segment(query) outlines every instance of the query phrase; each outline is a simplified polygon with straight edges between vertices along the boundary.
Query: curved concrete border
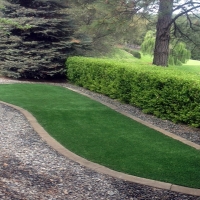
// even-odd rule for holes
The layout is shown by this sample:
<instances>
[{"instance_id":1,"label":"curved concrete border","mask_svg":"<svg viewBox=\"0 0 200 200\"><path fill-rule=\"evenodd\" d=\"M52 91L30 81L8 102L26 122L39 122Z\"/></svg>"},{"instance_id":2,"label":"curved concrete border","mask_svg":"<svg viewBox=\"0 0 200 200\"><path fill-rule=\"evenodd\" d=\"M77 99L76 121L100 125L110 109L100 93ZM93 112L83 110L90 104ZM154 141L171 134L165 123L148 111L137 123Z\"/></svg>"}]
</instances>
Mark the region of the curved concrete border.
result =
<instances>
[{"instance_id":1,"label":"curved concrete border","mask_svg":"<svg viewBox=\"0 0 200 200\"><path fill-rule=\"evenodd\" d=\"M68 158L84 166L96 171L100 173L106 174L111 176L117 178L132 182L149 186L157 188L169 190L171 191L183 193L191 195L200 196L200 189L197 189L180 186L169 183L162 182L143 178L138 177L130 175L115 171L101 165L94 163L83 158L79 156L68 150L59 143L46 132L43 127L39 124L34 116L26 110L20 107L1 101L0 102L1 103L9 106L19 111L26 117L30 124L34 129L41 137L49 145L57 151ZM152 125L145 122L126 113L120 112L121 113L143 124L161 132L163 132L163 130L153 126ZM173 138L183 142L191 146L195 148L200 149L200 146L193 143L192 146L190 141L188 144L185 140L183 141L178 138L171 133L167 132L168 133L163 133ZM106 103L100 102L108 106L117 111L115 107L110 105ZM87 96L91 98L90 96L86 95ZM86 94L80 93L84 95Z\"/></svg>"}]
</instances>

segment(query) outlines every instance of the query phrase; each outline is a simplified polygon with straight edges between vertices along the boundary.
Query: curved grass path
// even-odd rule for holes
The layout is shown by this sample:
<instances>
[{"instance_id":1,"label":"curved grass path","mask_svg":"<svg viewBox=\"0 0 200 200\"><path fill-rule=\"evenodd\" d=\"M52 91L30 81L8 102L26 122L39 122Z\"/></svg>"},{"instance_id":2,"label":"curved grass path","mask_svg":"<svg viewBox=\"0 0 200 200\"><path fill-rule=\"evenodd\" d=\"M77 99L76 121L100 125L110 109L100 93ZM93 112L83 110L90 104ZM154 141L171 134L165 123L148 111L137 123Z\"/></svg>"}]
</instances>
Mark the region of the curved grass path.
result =
<instances>
[{"instance_id":1,"label":"curved grass path","mask_svg":"<svg viewBox=\"0 0 200 200\"><path fill-rule=\"evenodd\" d=\"M0 85L0 100L19 106L27 110L33 114L41 125L59 142L68 149L85 158L92 161L103 165L115 170L142 177L189 187L200 188L200 152L191 147L185 145L141 124L134 121L101 104L86 97L71 91L65 88L41 84L14 84L10 85Z\"/></svg>"}]
</instances>

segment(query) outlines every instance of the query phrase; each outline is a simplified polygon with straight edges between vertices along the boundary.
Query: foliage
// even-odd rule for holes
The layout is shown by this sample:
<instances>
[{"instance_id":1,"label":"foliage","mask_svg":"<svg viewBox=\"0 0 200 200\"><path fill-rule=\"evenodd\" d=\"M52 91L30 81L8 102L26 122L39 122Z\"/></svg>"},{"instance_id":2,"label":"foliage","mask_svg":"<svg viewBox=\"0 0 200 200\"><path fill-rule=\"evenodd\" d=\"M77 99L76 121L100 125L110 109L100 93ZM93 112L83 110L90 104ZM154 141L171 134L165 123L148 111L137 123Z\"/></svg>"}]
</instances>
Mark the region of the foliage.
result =
<instances>
[{"instance_id":1,"label":"foliage","mask_svg":"<svg viewBox=\"0 0 200 200\"><path fill-rule=\"evenodd\" d=\"M28 24L22 25L20 23L16 22L13 20L12 19L0 18L0 24L4 24L11 25L19 29L25 30L28 29L32 28L32 26Z\"/></svg>"},{"instance_id":2,"label":"foliage","mask_svg":"<svg viewBox=\"0 0 200 200\"><path fill-rule=\"evenodd\" d=\"M67 13L65 13L66 5L66 1L60 1L56 0L52 1L32 0L28 2L21 0L10 0L6 1L1 1L5 8L1 10L1 15L4 16L0 19L1 27L0 31L1 39L1 47L0 51L1 69L3 75L8 77L17 78L42 79L65 78L66 74L65 64L66 57L76 52L75 50L84 46L81 40L74 38L73 35L75 27Z\"/></svg>"},{"instance_id":3,"label":"foliage","mask_svg":"<svg viewBox=\"0 0 200 200\"><path fill-rule=\"evenodd\" d=\"M101 1L99 0L90 1L80 0L78 1L70 1L71 8L70 6L69 12L79 27L78 31L75 33L80 34L87 35L91 38L92 42L91 51L84 52L84 55L95 56L101 56L111 51L115 44L126 44L124 43L133 44L141 44L143 38L146 31L146 25L149 21L142 17L140 13L136 14L134 10L134 6L123 2L120 0Z\"/></svg>"},{"instance_id":4,"label":"foliage","mask_svg":"<svg viewBox=\"0 0 200 200\"><path fill-rule=\"evenodd\" d=\"M130 53L136 58L141 59L141 56L140 52L133 50L131 50Z\"/></svg>"},{"instance_id":5,"label":"foliage","mask_svg":"<svg viewBox=\"0 0 200 200\"><path fill-rule=\"evenodd\" d=\"M67 62L67 74L69 81L89 89L109 96L140 108L145 112L154 115L163 119L168 119L174 122L179 122L198 127L200 127L200 109L199 105L200 101L199 97L200 93L200 82L196 76L182 73L171 70L163 70L163 68L152 66L141 67L139 66L130 66L130 63L125 63L115 62L114 60L77 57L70 57Z\"/></svg>"},{"instance_id":6,"label":"foliage","mask_svg":"<svg viewBox=\"0 0 200 200\"><path fill-rule=\"evenodd\" d=\"M186 48L186 46L183 42L179 42L173 49L171 49L170 55L169 60L170 58L169 63L171 65L181 65L182 63L186 63L186 61L188 61L190 59L191 55L190 50L189 52Z\"/></svg>"},{"instance_id":7,"label":"foliage","mask_svg":"<svg viewBox=\"0 0 200 200\"><path fill-rule=\"evenodd\" d=\"M169 51L169 57L168 64L171 65L177 65L179 66L186 62L190 59L191 55L190 51L188 50L187 49L185 43L181 42L176 41L178 40L173 40L170 45ZM141 46L141 49L144 54L154 55L155 39L155 32L151 31L148 31L146 34L145 38Z\"/></svg>"},{"instance_id":8,"label":"foliage","mask_svg":"<svg viewBox=\"0 0 200 200\"><path fill-rule=\"evenodd\" d=\"M190 34L190 31L195 32L199 35L200 29L199 18L200 20L199 14L200 2L191 0L181 0L177 1L173 0L159 0L161 1L153 0L145 0L146 6L143 11L149 10L148 14L155 15L157 12L156 33L155 47L153 57L153 64L161 66L168 66L168 60L173 61L173 59L169 58L169 50L171 37L172 33L178 39L183 39L184 43L188 42L195 44L195 46L199 46L198 40L193 40L193 34ZM183 23L179 23L179 18L184 18Z\"/></svg>"},{"instance_id":9,"label":"foliage","mask_svg":"<svg viewBox=\"0 0 200 200\"><path fill-rule=\"evenodd\" d=\"M131 59L133 58L132 54L131 54L127 51L125 49L117 48L113 48L112 51L111 51L107 54L106 55L101 57L102 58L118 59Z\"/></svg>"},{"instance_id":10,"label":"foliage","mask_svg":"<svg viewBox=\"0 0 200 200\"><path fill-rule=\"evenodd\" d=\"M187 21L187 16L183 16L179 17L176 21L176 25L180 28L178 29L184 34L176 33L176 37L178 38L178 41L183 42L186 44L187 50L188 48L191 52L191 59L198 60L200 60L200 40L199 33L200 29L199 25L199 19L197 19L189 15L191 21L189 24ZM173 41L173 36L172 39Z\"/></svg>"},{"instance_id":11,"label":"foliage","mask_svg":"<svg viewBox=\"0 0 200 200\"><path fill-rule=\"evenodd\" d=\"M198 60L200 60L200 47L199 46L195 46L197 47L191 48L191 59Z\"/></svg>"},{"instance_id":12,"label":"foliage","mask_svg":"<svg viewBox=\"0 0 200 200\"><path fill-rule=\"evenodd\" d=\"M141 59L141 55L139 51L134 50L127 48L125 48L123 49L132 55L136 58Z\"/></svg>"},{"instance_id":13,"label":"foliage","mask_svg":"<svg viewBox=\"0 0 200 200\"><path fill-rule=\"evenodd\" d=\"M155 46L155 32L151 31L148 31L145 36L143 43L141 45L141 50L143 54L146 54L153 55Z\"/></svg>"},{"instance_id":14,"label":"foliage","mask_svg":"<svg viewBox=\"0 0 200 200\"><path fill-rule=\"evenodd\" d=\"M186 43L195 34L189 34L195 30L199 29L196 21L199 21L198 16L194 10L200 8L200 3L189 0L178 1L154 0L145 0L141 1L135 0L128 1L116 0L108 0L104 1L98 0L94 0L90 1L86 0L77 0L69 2L71 6L70 11L77 23L78 21L79 28L78 33L87 34L92 40L92 49L90 52L86 52L82 55L95 56L100 56L110 51L115 44L134 44L141 45L145 34L146 30L155 30L156 23L158 24L156 33L158 33L156 42L160 44L155 45L155 41L151 40L146 41L143 45L145 49L149 48L151 51L151 46L155 46L155 51L148 52L153 54L155 59L153 60L154 64L165 66L168 64L170 38L170 32L179 39L183 38ZM189 49L194 55L193 59L198 57L198 53L196 54L191 45ZM184 25L178 22L180 18L184 18ZM174 58L169 58L169 60L173 62ZM195 38L199 38L199 33L196 33L197 37ZM199 49L197 44L195 50ZM184 30L185 26L188 28ZM195 39L196 42L199 39ZM187 49L189 46L187 43Z\"/></svg>"}]
</instances>

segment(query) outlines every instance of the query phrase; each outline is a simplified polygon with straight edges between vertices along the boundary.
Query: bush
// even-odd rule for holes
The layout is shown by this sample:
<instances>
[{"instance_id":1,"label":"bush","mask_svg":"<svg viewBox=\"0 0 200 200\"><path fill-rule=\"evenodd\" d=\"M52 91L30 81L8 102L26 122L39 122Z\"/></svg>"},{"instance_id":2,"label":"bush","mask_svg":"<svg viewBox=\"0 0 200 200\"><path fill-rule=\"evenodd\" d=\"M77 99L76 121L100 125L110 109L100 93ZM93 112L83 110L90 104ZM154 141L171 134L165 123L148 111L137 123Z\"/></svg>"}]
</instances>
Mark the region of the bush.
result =
<instances>
[{"instance_id":1,"label":"bush","mask_svg":"<svg viewBox=\"0 0 200 200\"><path fill-rule=\"evenodd\" d=\"M124 50L131 54L136 58L141 59L141 55L140 52L126 48L124 48Z\"/></svg>"},{"instance_id":2,"label":"bush","mask_svg":"<svg viewBox=\"0 0 200 200\"><path fill-rule=\"evenodd\" d=\"M154 115L163 119L167 119L177 123L179 122L191 125L196 127L200 127L200 81L198 80L192 75L182 73L173 71L172 70L155 66L130 66L130 63L121 63L114 60L78 57L72 57L67 60L67 74L69 81L86 88L106 95L112 98L114 98L140 108L146 113Z\"/></svg>"},{"instance_id":3,"label":"bush","mask_svg":"<svg viewBox=\"0 0 200 200\"><path fill-rule=\"evenodd\" d=\"M136 58L141 59L141 55L140 52L131 50L130 53Z\"/></svg>"}]
</instances>

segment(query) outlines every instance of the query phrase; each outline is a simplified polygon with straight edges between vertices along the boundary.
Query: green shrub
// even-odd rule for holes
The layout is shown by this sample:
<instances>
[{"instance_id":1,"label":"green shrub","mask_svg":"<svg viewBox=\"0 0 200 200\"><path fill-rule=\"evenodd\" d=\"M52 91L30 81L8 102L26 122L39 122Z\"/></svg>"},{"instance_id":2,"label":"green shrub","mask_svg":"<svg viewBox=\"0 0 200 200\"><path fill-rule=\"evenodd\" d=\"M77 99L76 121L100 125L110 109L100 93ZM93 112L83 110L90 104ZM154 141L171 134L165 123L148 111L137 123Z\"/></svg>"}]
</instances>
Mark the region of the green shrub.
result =
<instances>
[{"instance_id":1,"label":"green shrub","mask_svg":"<svg viewBox=\"0 0 200 200\"><path fill-rule=\"evenodd\" d=\"M172 66L176 65L175 64L174 61L174 57L170 56L169 56L168 60L168 64ZM181 63L181 65L182 65L182 64Z\"/></svg>"},{"instance_id":2,"label":"green shrub","mask_svg":"<svg viewBox=\"0 0 200 200\"><path fill-rule=\"evenodd\" d=\"M126 63L116 62L116 60L76 57L70 57L67 62L67 69L69 81L86 88L106 95L108 96L130 104L140 108L146 113L151 114L163 119L167 119L177 123L178 122L188 124L196 127L200 127L200 82L195 76L174 71L170 69L153 66L146 66L141 67L141 65L130 66L130 63Z\"/></svg>"},{"instance_id":3,"label":"green shrub","mask_svg":"<svg viewBox=\"0 0 200 200\"><path fill-rule=\"evenodd\" d=\"M141 59L141 55L140 52L136 51L137 50L132 50L128 48L124 48L123 50L124 50L131 54L136 58Z\"/></svg>"},{"instance_id":4,"label":"green shrub","mask_svg":"<svg viewBox=\"0 0 200 200\"><path fill-rule=\"evenodd\" d=\"M141 59L141 55L140 52L132 50L129 52L136 58Z\"/></svg>"}]
</instances>

